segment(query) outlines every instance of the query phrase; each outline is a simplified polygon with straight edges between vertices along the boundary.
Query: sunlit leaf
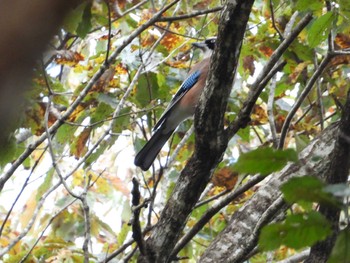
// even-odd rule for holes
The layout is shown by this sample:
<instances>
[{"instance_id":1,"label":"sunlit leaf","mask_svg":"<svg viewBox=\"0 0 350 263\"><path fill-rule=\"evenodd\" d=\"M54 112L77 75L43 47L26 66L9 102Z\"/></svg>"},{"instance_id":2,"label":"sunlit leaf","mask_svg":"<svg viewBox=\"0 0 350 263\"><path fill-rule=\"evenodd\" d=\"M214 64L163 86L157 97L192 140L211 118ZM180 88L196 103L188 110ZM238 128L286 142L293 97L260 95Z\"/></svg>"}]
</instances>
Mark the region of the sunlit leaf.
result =
<instances>
[{"instance_id":1,"label":"sunlit leaf","mask_svg":"<svg viewBox=\"0 0 350 263\"><path fill-rule=\"evenodd\" d=\"M321 11L324 6L324 2L321 0L316 0L309 2L311 1L305 0L299 0L297 1L296 2L296 9L302 11L308 11L306 10L315 11Z\"/></svg>"},{"instance_id":2,"label":"sunlit leaf","mask_svg":"<svg viewBox=\"0 0 350 263\"><path fill-rule=\"evenodd\" d=\"M53 168L49 170L46 175L44 181L39 187L37 191L36 201L40 201L39 200L47 190L51 187L52 183L52 181L54 173L54 169Z\"/></svg>"},{"instance_id":3,"label":"sunlit leaf","mask_svg":"<svg viewBox=\"0 0 350 263\"><path fill-rule=\"evenodd\" d=\"M79 25L82 21L85 8L89 5L88 4L87 2L83 2L74 9L70 11L66 17L65 17L63 25L66 30L71 33L76 33L76 31Z\"/></svg>"},{"instance_id":4,"label":"sunlit leaf","mask_svg":"<svg viewBox=\"0 0 350 263\"><path fill-rule=\"evenodd\" d=\"M131 107L126 107L121 110L119 115L115 120L113 130L113 132L120 132L126 128L130 123L130 121Z\"/></svg>"},{"instance_id":5,"label":"sunlit leaf","mask_svg":"<svg viewBox=\"0 0 350 263\"><path fill-rule=\"evenodd\" d=\"M331 29L332 24L335 18L335 16L333 12L327 12L327 13L319 17L314 21L309 30L308 35L308 41L311 48L314 48L327 38L328 34Z\"/></svg>"}]
</instances>

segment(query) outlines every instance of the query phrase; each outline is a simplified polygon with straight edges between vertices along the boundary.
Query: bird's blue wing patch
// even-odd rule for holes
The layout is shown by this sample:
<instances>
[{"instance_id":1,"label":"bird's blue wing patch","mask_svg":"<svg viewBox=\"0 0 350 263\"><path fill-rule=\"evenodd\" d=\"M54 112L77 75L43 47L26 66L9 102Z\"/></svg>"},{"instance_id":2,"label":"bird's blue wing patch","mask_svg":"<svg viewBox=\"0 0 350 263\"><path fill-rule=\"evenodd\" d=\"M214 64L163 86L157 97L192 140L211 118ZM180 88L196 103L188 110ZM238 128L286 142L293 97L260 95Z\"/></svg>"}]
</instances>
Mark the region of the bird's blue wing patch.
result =
<instances>
[{"instance_id":1,"label":"bird's blue wing patch","mask_svg":"<svg viewBox=\"0 0 350 263\"><path fill-rule=\"evenodd\" d=\"M197 82L200 76L200 72L201 71L197 70L187 77L180 87L179 89L172 99L167 108L164 112L159 120L156 124L153 129L155 130L159 128L162 124L173 107Z\"/></svg>"},{"instance_id":2,"label":"bird's blue wing patch","mask_svg":"<svg viewBox=\"0 0 350 263\"><path fill-rule=\"evenodd\" d=\"M187 90L193 87L198 80L200 76L200 71L196 70L198 71L193 72L183 83L181 86L181 89L186 90Z\"/></svg>"},{"instance_id":3,"label":"bird's blue wing patch","mask_svg":"<svg viewBox=\"0 0 350 263\"><path fill-rule=\"evenodd\" d=\"M197 70L187 77L180 87L170 103L171 104L177 101L179 97L181 97L189 90L195 85L198 80L200 76L200 72L201 71Z\"/></svg>"}]
</instances>

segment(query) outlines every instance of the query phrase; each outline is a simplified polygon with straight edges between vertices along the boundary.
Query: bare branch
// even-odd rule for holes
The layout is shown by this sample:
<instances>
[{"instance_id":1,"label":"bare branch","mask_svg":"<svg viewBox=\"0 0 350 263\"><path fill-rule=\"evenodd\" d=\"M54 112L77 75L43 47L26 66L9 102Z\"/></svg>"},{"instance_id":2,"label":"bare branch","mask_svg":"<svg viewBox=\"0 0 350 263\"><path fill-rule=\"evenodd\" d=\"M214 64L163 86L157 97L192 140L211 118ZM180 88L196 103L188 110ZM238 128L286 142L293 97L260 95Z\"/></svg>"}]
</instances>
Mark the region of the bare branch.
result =
<instances>
[{"instance_id":1,"label":"bare branch","mask_svg":"<svg viewBox=\"0 0 350 263\"><path fill-rule=\"evenodd\" d=\"M216 72L210 74L208 81L207 89L202 93L201 99L204 103L198 105L195 116L195 128L197 132L195 152L182 172L173 192L165 207L162 212L161 216L150 237L146 242L149 257L140 257L139 262L166 262L170 260L169 250L174 246L185 224L187 218L192 209L206 185L213 168L217 163L226 147L223 139L220 144L213 141L222 139L223 118L227 103L228 95L232 86L233 72L237 63L243 37L246 27L253 0L245 1L227 2L220 20L219 31L216 50L212 58L211 72ZM221 81L217 81L220 77Z\"/></svg>"},{"instance_id":2,"label":"bare branch","mask_svg":"<svg viewBox=\"0 0 350 263\"><path fill-rule=\"evenodd\" d=\"M337 135L338 125L332 125L323 130L319 137L307 146L299 155L299 162L289 164L283 168L280 172L274 173L268 178L265 179L266 183L262 185L254 195L236 212L232 216L227 227L217 236L207 249L200 260L200 262L241 262L256 244L257 238L256 233L259 227L257 227L260 219L263 215L269 217L282 212L278 205L275 209L270 209L271 205L282 195L279 189L281 185L292 177L307 174L319 177L324 178L327 172L325 168L330 164L329 154L334 148L335 144L334 139ZM318 156L317 160L313 157Z\"/></svg>"},{"instance_id":3,"label":"bare branch","mask_svg":"<svg viewBox=\"0 0 350 263\"><path fill-rule=\"evenodd\" d=\"M233 201L246 191L264 179L265 178L259 175L253 177L245 184L238 188L233 192L229 194L210 207L206 212L196 223L179 241L176 245L172 252L172 257L175 257L186 244L191 241L194 236L208 223L211 218L215 215L223 208Z\"/></svg>"},{"instance_id":4,"label":"bare branch","mask_svg":"<svg viewBox=\"0 0 350 263\"><path fill-rule=\"evenodd\" d=\"M282 41L284 38L283 34L280 31L276 24L275 18L274 15L273 1L271 0L269 0L269 3L271 15L272 24L274 29L275 29L279 36Z\"/></svg>"},{"instance_id":5,"label":"bare branch","mask_svg":"<svg viewBox=\"0 0 350 263\"><path fill-rule=\"evenodd\" d=\"M134 178L132 179L133 187L131 192L132 196L133 216L131 220L132 230L132 236L136 242L140 250L141 254L145 254L146 253L145 246L145 241L144 241L141 229L140 220L140 212L143 207L138 207L140 203L141 194L139 190L139 184L138 179Z\"/></svg>"},{"instance_id":6,"label":"bare branch","mask_svg":"<svg viewBox=\"0 0 350 263\"><path fill-rule=\"evenodd\" d=\"M223 7L221 6L206 10L202 10L189 14L176 16L170 17L163 17L158 20L161 22L170 22L187 19L195 17L206 14L217 12L221 10L222 10Z\"/></svg>"},{"instance_id":7,"label":"bare branch","mask_svg":"<svg viewBox=\"0 0 350 263\"><path fill-rule=\"evenodd\" d=\"M235 121L232 122L227 129L227 135L230 139L240 128L244 128L250 120L250 115L256 101L265 87L268 82L272 77L279 69L276 64L280 58L284 53L290 45L311 20L313 16L308 12L299 22L292 32L288 35L271 56L270 59L264 67L262 71L252 85L248 94L248 98L244 103Z\"/></svg>"},{"instance_id":8,"label":"bare branch","mask_svg":"<svg viewBox=\"0 0 350 263\"><path fill-rule=\"evenodd\" d=\"M283 125L281 132L280 139L278 147L279 149L283 149L284 145L284 142L292 120L295 114L300 106L311 90L317 80L321 75L324 70L333 56L329 53L327 53L325 57L323 59L319 66L308 81L304 89L288 114Z\"/></svg>"},{"instance_id":9,"label":"bare branch","mask_svg":"<svg viewBox=\"0 0 350 263\"><path fill-rule=\"evenodd\" d=\"M278 144L278 141L276 128L274 115L273 108L275 92L276 84L276 76L274 76L271 81L269 94L267 106L268 119L269 121L272 138L274 148L277 148Z\"/></svg>"}]
</instances>

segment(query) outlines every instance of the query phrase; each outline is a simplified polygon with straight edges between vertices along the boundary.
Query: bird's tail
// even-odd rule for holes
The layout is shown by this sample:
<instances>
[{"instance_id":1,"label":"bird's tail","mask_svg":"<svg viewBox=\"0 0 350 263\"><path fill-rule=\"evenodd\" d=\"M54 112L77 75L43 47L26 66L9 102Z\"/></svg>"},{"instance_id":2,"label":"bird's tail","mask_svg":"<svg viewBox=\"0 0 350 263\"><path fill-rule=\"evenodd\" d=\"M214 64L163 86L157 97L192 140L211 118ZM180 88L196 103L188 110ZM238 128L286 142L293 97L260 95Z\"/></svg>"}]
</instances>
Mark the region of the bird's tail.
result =
<instances>
[{"instance_id":1,"label":"bird's tail","mask_svg":"<svg viewBox=\"0 0 350 263\"><path fill-rule=\"evenodd\" d=\"M173 130L165 134L162 132L164 132L162 128L161 128L157 130L156 131L150 139L144 146L136 156L134 162L135 165L140 167L141 169L145 171L149 169L157 155L160 151L166 142L172 134L175 131Z\"/></svg>"}]
</instances>

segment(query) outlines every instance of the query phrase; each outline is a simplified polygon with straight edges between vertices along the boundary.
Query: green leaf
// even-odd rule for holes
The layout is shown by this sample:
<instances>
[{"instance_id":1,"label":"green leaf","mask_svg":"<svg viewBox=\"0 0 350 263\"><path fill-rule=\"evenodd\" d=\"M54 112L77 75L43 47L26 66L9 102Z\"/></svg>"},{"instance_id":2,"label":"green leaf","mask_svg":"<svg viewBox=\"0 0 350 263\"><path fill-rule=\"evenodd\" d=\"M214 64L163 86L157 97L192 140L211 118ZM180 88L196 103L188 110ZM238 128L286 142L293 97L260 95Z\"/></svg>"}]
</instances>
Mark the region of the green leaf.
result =
<instances>
[{"instance_id":1,"label":"green leaf","mask_svg":"<svg viewBox=\"0 0 350 263\"><path fill-rule=\"evenodd\" d=\"M324 6L324 1L320 0L315 0L311 1L307 0L298 0L295 7L298 11L308 11L306 10L315 11L321 11Z\"/></svg>"},{"instance_id":2,"label":"green leaf","mask_svg":"<svg viewBox=\"0 0 350 263\"><path fill-rule=\"evenodd\" d=\"M265 251L277 249L282 245L285 245L291 248L298 249L308 246L310 246L317 242L325 239L331 232L331 226L324 216L317 212L313 211L305 214L288 215L285 222L272 224L264 227L261 232L259 239L259 247Z\"/></svg>"},{"instance_id":3,"label":"green leaf","mask_svg":"<svg viewBox=\"0 0 350 263\"><path fill-rule=\"evenodd\" d=\"M131 107L125 107L120 111L119 116L115 119L114 123L113 132L118 133L122 132L126 127L127 126L131 123L130 118Z\"/></svg>"},{"instance_id":4,"label":"green leaf","mask_svg":"<svg viewBox=\"0 0 350 263\"><path fill-rule=\"evenodd\" d=\"M130 230L130 226L126 223L124 223L123 222L122 227L118 234L117 239L119 245L122 245L124 242Z\"/></svg>"},{"instance_id":5,"label":"green leaf","mask_svg":"<svg viewBox=\"0 0 350 263\"><path fill-rule=\"evenodd\" d=\"M83 2L83 3L76 7L75 9L71 10L65 18L63 24L65 30L71 33L76 33L76 31L79 25L82 21L84 12L87 5L87 2Z\"/></svg>"},{"instance_id":6,"label":"green leaf","mask_svg":"<svg viewBox=\"0 0 350 263\"><path fill-rule=\"evenodd\" d=\"M339 233L335 244L333 248L329 259L327 262L330 263L350 263L350 229L346 228Z\"/></svg>"},{"instance_id":7,"label":"green leaf","mask_svg":"<svg viewBox=\"0 0 350 263\"><path fill-rule=\"evenodd\" d=\"M100 102L96 109L91 115L91 124L93 124L97 122L100 122L98 125L99 126L103 125L105 123L100 121L108 119L108 117L111 117L111 115L113 112L113 108L109 105L103 102L101 104Z\"/></svg>"},{"instance_id":8,"label":"green leaf","mask_svg":"<svg viewBox=\"0 0 350 263\"><path fill-rule=\"evenodd\" d=\"M65 144L71 142L74 138L74 134L77 129L77 126L73 126L68 124L63 124L57 132L55 137L57 141L61 144Z\"/></svg>"},{"instance_id":9,"label":"green leaf","mask_svg":"<svg viewBox=\"0 0 350 263\"><path fill-rule=\"evenodd\" d=\"M301 177L291 178L289 181L282 185L281 190L283 192L285 200L289 203L297 203L305 208L310 207L309 204L314 202L326 204L333 206L337 206L337 202L335 198L334 198L328 193L323 190L325 185L322 181L315 177L309 176L305 176Z\"/></svg>"},{"instance_id":10,"label":"green leaf","mask_svg":"<svg viewBox=\"0 0 350 263\"><path fill-rule=\"evenodd\" d=\"M250 140L250 128L249 126L245 127L247 128L241 129L237 132L237 136L238 134L244 142L249 142Z\"/></svg>"},{"instance_id":11,"label":"green leaf","mask_svg":"<svg viewBox=\"0 0 350 263\"><path fill-rule=\"evenodd\" d=\"M308 41L311 48L314 48L327 38L329 32L330 32L332 24L335 18L335 16L333 12L329 12L319 17L314 21L309 30L308 35Z\"/></svg>"},{"instance_id":12,"label":"green leaf","mask_svg":"<svg viewBox=\"0 0 350 263\"><path fill-rule=\"evenodd\" d=\"M159 88L157 79L157 75L154 73L148 73L140 76L137 86L136 91L136 97L135 95L136 101L140 107L144 107L149 104L150 100L156 98L157 98Z\"/></svg>"},{"instance_id":13,"label":"green leaf","mask_svg":"<svg viewBox=\"0 0 350 263\"><path fill-rule=\"evenodd\" d=\"M275 150L271 148L258 148L258 149L241 155L236 163L234 164L233 169L238 172L243 173L247 173L254 174L259 173L263 175L266 175L281 169L290 161L296 162L298 159L296 152L292 149L282 150Z\"/></svg>"},{"instance_id":14,"label":"green leaf","mask_svg":"<svg viewBox=\"0 0 350 263\"><path fill-rule=\"evenodd\" d=\"M84 38L88 34L92 27L91 20L91 10L92 4L90 1L85 7L83 12L82 19L78 25L76 32L77 33L79 37Z\"/></svg>"},{"instance_id":15,"label":"green leaf","mask_svg":"<svg viewBox=\"0 0 350 263\"><path fill-rule=\"evenodd\" d=\"M0 147L0 167L4 166L8 163L12 161L17 151L17 147L16 140L14 136L11 136L9 139L5 144Z\"/></svg>"},{"instance_id":16,"label":"green leaf","mask_svg":"<svg viewBox=\"0 0 350 263\"><path fill-rule=\"evenodd\" d=\"M39 186L36 196L36 201L40 201L39 200L48 189L52 186L52 182L54 171L54 169L52 168L48 171L43 183Z\"/></svg>"}]
</instances>

